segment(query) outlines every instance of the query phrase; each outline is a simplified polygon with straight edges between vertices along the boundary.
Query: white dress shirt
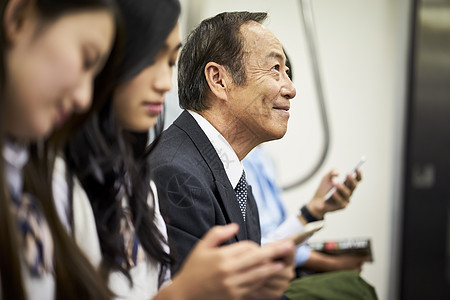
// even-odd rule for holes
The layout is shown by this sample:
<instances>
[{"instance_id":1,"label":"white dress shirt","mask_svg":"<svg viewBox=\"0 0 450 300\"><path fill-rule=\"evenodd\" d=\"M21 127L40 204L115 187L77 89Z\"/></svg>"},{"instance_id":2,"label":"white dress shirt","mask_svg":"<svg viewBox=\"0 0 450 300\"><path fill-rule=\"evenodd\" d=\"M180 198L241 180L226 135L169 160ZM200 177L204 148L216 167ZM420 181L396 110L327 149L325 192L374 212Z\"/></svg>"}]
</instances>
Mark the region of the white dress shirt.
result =
<instances>
[{"instance_id":1,"label":"white dress shirt","mask_svg":"<svg viewBox=\"0 0 450 300\"><path fill-rule=\"evenodd\" d=\"M227 141L213 125L201 115L193 111L188 110L210 141L216 151L224 166L227 175L233 188L235 188L237 185L244 169L242 162L238 158L232 147ZM285 220L279 227L266 237L262 238L261 243L263 246L269 243L296 235L304 230L304 226L298 219L297 215L292 215Z\"/></svg>"},{"instance_id":2,"label":"white dress shirt","mask_svg":"<svg viewBox=\"0 0 450 300\"><path fill-rule=\"evenodd\" d=\"M189 110L188 112L191 114L207 137L210 141L217 153L224 166L227 176L233 188L236 188L244 170L242 163L237 156L237 155L231 146L228 142L212 124L207 121L204 117L197 113Z\"/></svg>"}]
</instances>

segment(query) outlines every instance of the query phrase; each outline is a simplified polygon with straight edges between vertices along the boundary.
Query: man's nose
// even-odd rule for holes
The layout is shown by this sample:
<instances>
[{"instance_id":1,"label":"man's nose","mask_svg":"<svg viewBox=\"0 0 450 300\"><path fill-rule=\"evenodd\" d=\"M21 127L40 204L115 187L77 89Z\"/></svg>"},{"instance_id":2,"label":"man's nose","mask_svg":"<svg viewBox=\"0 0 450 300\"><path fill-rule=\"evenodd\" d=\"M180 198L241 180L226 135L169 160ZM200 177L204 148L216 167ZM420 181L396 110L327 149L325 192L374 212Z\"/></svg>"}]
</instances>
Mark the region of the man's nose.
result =
<instances>
[{"instance_id":1,"label":"man's nose","mask_svg":"<svg viewBox=\"0 0 450 300\"><path fill-rule=\"evenodd\" d=\"M288 99L293 99L296 95L296 90L293 83L290 79L286 73L284 76L284 84L281 90L282 96Z\"/></svg>"}]
</instances>

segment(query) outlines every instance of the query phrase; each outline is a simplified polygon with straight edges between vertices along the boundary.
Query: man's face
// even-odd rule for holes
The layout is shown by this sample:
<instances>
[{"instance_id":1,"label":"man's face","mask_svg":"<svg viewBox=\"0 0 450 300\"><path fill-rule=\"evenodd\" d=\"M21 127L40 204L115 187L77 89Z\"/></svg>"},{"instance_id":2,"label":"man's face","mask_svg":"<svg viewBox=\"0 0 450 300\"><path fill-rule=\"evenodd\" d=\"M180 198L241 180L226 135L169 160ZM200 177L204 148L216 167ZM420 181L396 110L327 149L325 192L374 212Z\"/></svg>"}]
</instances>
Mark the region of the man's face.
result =
<instances>
[{"instance_id":1,"label":"man's face","mask_svg":"<svg viewBox=\"0 0 450 300\"><path fill-rule=\"evenodd\" d=\"M233 114L250 135L249 138L255 139L260 142L278 139L284 136L287 130L287 124L289 117L290 99L295 97L296 91L291 81L288 76L288 69L286 66L286 59L281 45L277 38L266 28L257 22L250 22L241 26L241 32L244 42L244 65L247 75L247 80L245 84L240 86L233 83L228 91L228 98L230 102L230 107Z\"/></svg>"}]
</instances>

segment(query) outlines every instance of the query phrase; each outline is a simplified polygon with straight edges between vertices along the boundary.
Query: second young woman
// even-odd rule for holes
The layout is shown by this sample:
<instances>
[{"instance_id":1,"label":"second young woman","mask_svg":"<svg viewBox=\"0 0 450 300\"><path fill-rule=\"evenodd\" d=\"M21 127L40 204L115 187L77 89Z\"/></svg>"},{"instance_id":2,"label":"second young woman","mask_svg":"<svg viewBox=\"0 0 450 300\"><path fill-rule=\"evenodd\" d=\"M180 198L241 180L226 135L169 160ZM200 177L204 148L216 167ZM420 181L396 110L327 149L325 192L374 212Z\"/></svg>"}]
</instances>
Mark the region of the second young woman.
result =
<instances>
[{"instance_id":1,"label":"second young woman","mask_svg":"<svg viewBox=\"0 0 450 300\"><path fill-rule=\"evenodd\" d=\"M76 240L94 264L98 266L114 292L121 298L138 299L148 299L154 296L169 299L251 299L263 280L283 269L283 264L272 259L293 251L290 243L261 248L254 243L248 242L218 248L220 244L235 235L238 229L236 225L213 229L193 251L182 270L174 277L172 283L157 292L167 281L171 262L167 245L167 232L159 211L156 191L150 179L150 165L147 159L150 149L148 145L148 131L153 127L156 136L160 135L165 94L172 88L172 73L181 44L177 22L180 10L179 2L175 0L130 1L119 0L118 3L124 19L126 35L125 54L120 71L120 82L110 96L111 101L72 139L65 152L65 164L60 160L56 172L61 179L67 175L73 179L69 187L69 197L56 199L68 204L68 214L61 216L72 229Z\"/></svg>"}]
</instances>

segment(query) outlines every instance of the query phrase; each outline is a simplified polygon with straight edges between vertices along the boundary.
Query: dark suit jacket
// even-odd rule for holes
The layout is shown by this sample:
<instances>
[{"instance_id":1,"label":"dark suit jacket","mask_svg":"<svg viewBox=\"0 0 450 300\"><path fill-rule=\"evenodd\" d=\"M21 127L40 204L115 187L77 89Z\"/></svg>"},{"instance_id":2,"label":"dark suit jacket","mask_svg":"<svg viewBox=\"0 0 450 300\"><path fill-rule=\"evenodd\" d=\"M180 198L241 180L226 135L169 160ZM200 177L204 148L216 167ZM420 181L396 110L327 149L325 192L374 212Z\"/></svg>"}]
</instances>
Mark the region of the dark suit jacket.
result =
<instances>
[{"instance_id":1,"label":"dark suit jacket","mask_svg":"<svg viewBox=\"0 0 450 300\"><path fill-rule=\"evenodd\" d=\"M178 118L164 133L150 156L150 165L152 172L152 178L157 186L160 205L162 213L168 225L169 243L176 261L171 268L174 275L198 240L211 228L216 225L223 225L231 223L237 223L240 229L237 235L227 243L245 240L252 240L259 244L261 238L259 218L256 203L249 187L246 212L246 221L244 222L234 190L227 176L222 162L210 141L194 119L188 112L184 111Z\"/></svg>"}]
</instances>

